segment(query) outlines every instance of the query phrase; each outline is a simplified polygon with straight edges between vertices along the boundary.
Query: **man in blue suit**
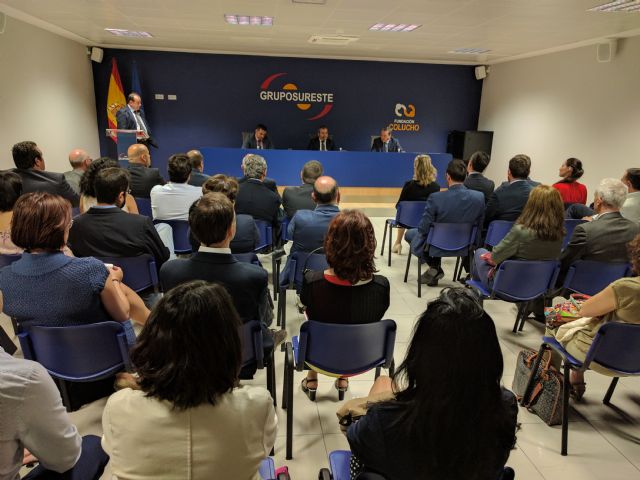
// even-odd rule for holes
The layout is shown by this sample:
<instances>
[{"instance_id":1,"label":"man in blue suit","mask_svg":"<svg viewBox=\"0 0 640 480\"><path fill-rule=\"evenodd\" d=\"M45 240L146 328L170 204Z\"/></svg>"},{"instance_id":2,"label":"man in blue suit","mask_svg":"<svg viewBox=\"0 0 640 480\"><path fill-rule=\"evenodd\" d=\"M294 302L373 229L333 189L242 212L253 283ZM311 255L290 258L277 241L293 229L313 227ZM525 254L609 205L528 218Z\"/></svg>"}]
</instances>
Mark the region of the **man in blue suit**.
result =
<instances>
[{"instance_id":1,"label":"man in blue suit","mask_svg":"<svg viewBox=\"0 0 640 480\"><path fill-rule=\"evenodd\" d=\"M388 127L381 128L380 137L374 139L371 147L371 151L380 152L404 152L400 144L396 139L391 137L391 129Z\"/></svg>"},{"instance_id":2,"label":"man in blue suit","mask_svg":"<svg viewBox=\"0 0 640 480\"><path fill-rule=\"evenodd\" d=\"M461 160L454 159L448 164L446 175L448 190L431 194L428 199L422 219L417 229L409 229L404 237L411 245L411 252L418 257L425 259L430 268L422 276L420 281L430 286L437 286L438 282L444 275L441 265L440 253L444 256L452 254L435 248L430 249L426 242L430 227L435 223L472 223L481 228L484 214L485 203L484 196L481 192L469 189L463 185L466 175L466 164Z\"/></svg>"},{"instance_id":3,"label":"man in blue suit","mask_svg":"<svg viewBox=\"0 0 640 480\"><path fill-rule=\"evenodd\" d=\"M528 200L530 192L535 187L528 178L530 171L531 162L528 156L521 154L517 154L509 162L509 166L507 175L508 183L502 185L492 193L488 201L484 223L487 228L489 223L495 220L515 221L520 215L524 207Z\"/></svg>"},{"instance_id":4,"label":"man in blue suit","mask_svg":"<svg viewBox=\"0 0 640 480\"><path fill-rule=\"evenodd\" d=\"M132 91L127 98L127 105L116 113L117 127L119 129L130 130L142 130L146 135L145 139L138 140L138 143L144 144L148 147L150 145L157 148L157 145L155 141L151 136L149 125L141 109L142 104L140 95Z\"/></svg>"}]
</instances>

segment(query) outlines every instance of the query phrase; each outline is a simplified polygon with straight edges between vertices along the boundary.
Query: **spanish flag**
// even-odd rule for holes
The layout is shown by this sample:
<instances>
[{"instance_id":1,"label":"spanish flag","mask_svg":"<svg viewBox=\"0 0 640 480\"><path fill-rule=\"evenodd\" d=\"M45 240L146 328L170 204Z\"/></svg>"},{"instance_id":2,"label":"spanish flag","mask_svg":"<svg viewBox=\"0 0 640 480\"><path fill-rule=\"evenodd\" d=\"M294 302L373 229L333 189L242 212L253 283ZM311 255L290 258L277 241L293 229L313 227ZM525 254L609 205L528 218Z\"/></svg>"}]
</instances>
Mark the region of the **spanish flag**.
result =
<instances>
[{"instance_id":1,"label":"spanish flag","mask_svg":"<svg viewBox=\"0 0 640 480\"><path fill-rule=\"evenodd\" d=\"M108 128L111 129L116 129L117 127L116 113L122 108L126 107L126 100L115 58L112 58L112 68L110 76L107 101L107 106ZM115 136L110 137L117 143L117 137Z\"/></svg>"}]
</instances>

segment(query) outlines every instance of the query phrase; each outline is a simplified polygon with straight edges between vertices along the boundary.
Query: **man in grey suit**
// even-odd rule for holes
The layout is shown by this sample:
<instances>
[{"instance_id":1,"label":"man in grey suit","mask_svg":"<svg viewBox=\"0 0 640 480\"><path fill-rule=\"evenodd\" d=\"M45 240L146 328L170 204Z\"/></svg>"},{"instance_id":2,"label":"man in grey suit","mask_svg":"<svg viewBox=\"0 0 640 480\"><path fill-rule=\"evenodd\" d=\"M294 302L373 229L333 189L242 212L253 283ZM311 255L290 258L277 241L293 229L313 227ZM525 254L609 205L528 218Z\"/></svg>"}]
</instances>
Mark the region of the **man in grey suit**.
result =
<instances>
[{"instance_id":1,"label":"man in grey suit","mask_svg":"<svg viewBox=\"0 0 640 480\"><path fill-rule=\"evenodd\" d=\"M478 151L472 154L467 165L467 169L468 175L463 184L469 189L478 191L484 194L486 203L488 202L490 197L494 190L495 186L494 182L483 175L483 173L487 167L490 161L490 157L486 152Z\"/></svg>"},{"instance_id":2,"label":"man in grey suit","mask_svg":"<svg viewBox=\"0 0 640 480\"><path fill-rule=\"evenodd\" d=\"M80 180L90 164L92 160L86 151L79 149L74 149L69 154L69 160L72 170L70 171L64 172L64 177L74 191L78 194L80 194Z\"/></svg>"},{"instance_id":3,"label":"man in grey suit","mask_svg":"<svg viewBox=\"0 0 640 480\"><path fill-rule=\"evenodd\" d=\"M380 152L404 152L400 144L396 139L391 137L391 129L388 127L383 127L380 132L380 137L374 139L371 147L371 151Z\"/></svg>"},{"instance_id":4,"label":"man in grey suit","mask_svg":"<svg viewBox=\"0 0 640 480\"><path fill-rule=\"evenodd\" d=\"M191 150L186 154L191 164L192 171L188 183L193 186L201 187L204 183L210 176L203 173L204 165L204 158L202 154L199 150Z\"/></svg>"},{"instance_id":5,"label":"man in grey suit","mask_svg":"<svg viewBox=\"0 0 640 480\"><path fill-rule=\"evenodd\" d=\"M283 194L283 207L288 218L292 219L295 214L298 210L315 210L316 204L312 197L314 181L323 174L323 168L321 162L312 160L305 163L300 174L303 185L294 187L285 187Z\"/></svg>"}]
</instances>

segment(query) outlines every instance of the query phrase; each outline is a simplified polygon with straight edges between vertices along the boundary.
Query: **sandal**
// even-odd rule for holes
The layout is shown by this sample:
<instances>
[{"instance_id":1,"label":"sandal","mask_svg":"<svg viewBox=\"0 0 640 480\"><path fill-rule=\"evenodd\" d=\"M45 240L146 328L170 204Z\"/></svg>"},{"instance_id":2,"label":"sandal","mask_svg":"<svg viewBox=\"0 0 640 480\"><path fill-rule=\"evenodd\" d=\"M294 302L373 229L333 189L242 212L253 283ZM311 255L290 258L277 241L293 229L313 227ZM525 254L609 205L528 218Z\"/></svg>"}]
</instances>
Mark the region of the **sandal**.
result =
<instances>
[{"instance_id":1,"label":"sandal","mask_svg":"<svg viewBox=\"0 0 640 480\"><path fill-rule=\"evenodd\" d=\"M578 382L576 383L571 383L570 394L571 397L577 402L579 402L582 398L585 392L586 388L586 383L584 382Z\"/></svg>"},{"instance_id":2,"label":"sandal","mask_svg":"<svg viewBox=\"0 0 640 480\"><path fill-rule=\"evenodd\" d=\"M346 391L347 391L349 387L349 383L348 379L343 377L339 377L335 382L334 385L336 389L338 392L339 399L340 401L344 400L344 395ZM346 386L340 386L340 381L345 382L346 382Z\"/></svg>"},{"instance_id":3,"label":"sandal","mask_svg":"<svg viewBox=\"0 0 640 480\"><path fill-rule=\"evenodd\" d=\"M316 397L317 387L318 382L317 379L309 379L305 377L302 381L301 383L301 387L302 391L306 394L311 401L315 401ZM315 382L316 387L314 388L309 387L307 383L314 382Z\"/></svg>"}]
</instances>

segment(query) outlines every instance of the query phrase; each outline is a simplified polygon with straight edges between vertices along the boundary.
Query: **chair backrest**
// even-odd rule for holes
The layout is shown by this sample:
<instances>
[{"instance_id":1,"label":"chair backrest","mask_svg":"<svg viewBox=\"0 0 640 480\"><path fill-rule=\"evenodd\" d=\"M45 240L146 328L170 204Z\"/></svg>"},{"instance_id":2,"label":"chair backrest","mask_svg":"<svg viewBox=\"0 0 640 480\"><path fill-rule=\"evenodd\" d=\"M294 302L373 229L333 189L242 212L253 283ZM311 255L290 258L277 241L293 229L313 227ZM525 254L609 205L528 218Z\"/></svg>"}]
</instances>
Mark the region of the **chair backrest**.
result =
<instances>
[{"instance_id":1,"label":"chair backrest","mask_svg":"<svg viewBox=\"0 0 640 480\"><path fill-rule=\"evenodd\" d=\"M189 238L189 223L185 220L154 220L154 223L165 223L171 226L174 245L174 252L177 254L186 254L192 252L192 247Z\"/></svg>"},{"instance_id":2,"label":"chair backrest","mask_svg":"<svg viewBox=\"0 0 640 480\"><path fill-rule=\"evenodd\" d=\"M136 257L95 257L104 262L119 266L123 271L123 282L134 291L138 292L151 287L156 288L159 282L157 272L157 268L154 257L149 254L144 254Z\"/></svg>"},{"instance_id":3,"label":"chair backrest","mask_svg":"<svg viewBox=\"0 0 640 480\"><path fill-rule=\"evenodd\" d=\"M293 240L292 238L288 236L288 231L287 233L289 222L290 224L290 219L286 216L282 219L281 224L281 237L283 241L289 241Z\"/></svg>"},{"instance_id":4,"label":"chair backrest","mask_svg":"<svg viewBox=\"0 0 640 480\"><path fill-rule=\"evenodd\" d=\"M139 214L152 218L151 202L150 198L134 197L138 210Z\"/></svg>"},{"instance_id":5,"label":"chair backrest","mask_svg":"<svg viewBox=\"0 0 640 480\"><path fill-rule=\"evenodd\" d=\"M629 275L631 268L629 264L623 263L612 263L584 260L580 260L573 263L568 270L563 286L564 288L587 295L594 295L602 290L615 280Z\"/></svg>"},{"instance_id":6,"label":"chair backrest","mask_svg":"<svg viewBox=\"0 0 640 480\"><path fill-rule=\"evenodd\" d=\"M640 375L640 324L630 324L618 322L609 322L602 325L598 331L586 356L585 363L593 361L606 368L625 374Z\"/></svg>"},{"instance_id":7,"label":"chair backrest","mask_svg":"<svg viewBox=\"0 0 640 480\"><path fill-rule=\"evenodd\" d=\"M577 225L587 222L585 220L579 219L565 219L564 224L566 232L563 242L562 248L564 249L568 244L572 236L574 230Z\"/></svg>"},{"instance_id":8,"label":"chair backrest","mask_svg":"<svg viewBox=\"0 0 640 480\"><path fill-rule=\"evenodd\" d=\"M426 243L431 247L435 247L441 250L449 251L453 252L467 248L474 243L477 231L477 226L470 223L433 223L429 230Z\"/></svg>"},{"instance_id":9,"label":"chair backrest","mask_svg":"<svg viewBox=\"0 0 640 480\"><path fill-rule=\"evenodd\" d=\"M258 244L255 249L257 251L270 246L273 245L273 230L272 225L268 222L264 220L254 219L259 232L259 236L260 236Z\"/></svg>"},{"instance_id":10,"label":"chair backrest","mask_svg":"<svg viewBox=\"0 0 640 480\"><path fill-rule=\"evenodd\" d=\"M508 234L515 222L502 220L494 220L489 224L485 240L485 245L493 247L500 243L501 240Z\"/></svg>"},{"instance_id":11,"label":"chair backrest","mask_svg":"<svg viewBox=\"0 0 640 480\"><path fill-rule=\"evenodd\" d=\"M262 266L262 265L258 258L256 254L252 252L248 252L250 253L233 253L233 256L239 261L245 263L250 263L255 265Z\"/></svg>"},{"instance_id":12,"label":"chair backrest","mask_svg":"<svg viewBox=\"0 0 640 480\"><path fill-rule=\"evenodd\" d=\"M555 284L559 271L559 262L556 260L540 261L506 260L499 265L495 276L492 291L492 296L495 296L513 301L528 301L538 297L546 292Z\"/></svg>"},{"instance_id":13,"label":"chair backrest","mask_svg":"<svg viewBox=\"0 0 640 480\"><path fill-rule=\"evenodd\" d=\"M25 331L18 334L24 357L42 364L52 376L69 381L92 381L107 377L124 369L129 370L131 366L129 361L128 346L123 325L117 322L110 321L92 324L60 327L31 326Z\"/></svg>"},{"instance_id":14,"label":"chair backrest","mask_svg":"<svg viewBox=\"0 0 640 480\"><path fill-rule=\"evenodd\" d=\"M239 331L242 345L242 367L255 364L259 370L264 367L264 351L262 331L259 321L253 321L245 322L241 327Z\"/></svg>"},{"instance_id":15,"label":"chair backrest","mask_svg":"<svg viewBox=\"0 0 640 480\"><path fill-rule=\"evenodd\" d=\"M388 367L393 359L393 355L396 332L396 323L392 320L386 320L365 324L336 324L319 322L311 320L302 324L300 329L298 358L296 364L297 369L303 369L306 362L321 370L332 373L344 375L352 375L367 371L378 366Z\"/></svg>"},{"instance_id":16,"label":"chair backrest","mask_svg":"<svg viewBox=\"0 0 640 480\"><path fill-rule=\"evenodd\" d=\"M10 265L21 258L21 254L2 254L4 255L0 255L0 268Z\"/></svg>"},{"instance_id":17,"label":"chair backrest","mask_svg":"<svg viewBox=\"0 0 640 480\"><path fill-rule=\"evenodd\" d=\"M417 228L423 215L427 201L402 201L397 204L396 218L396 222L401 225L408 228Z\"/></svg>"},{"instance_id":18,"label":"chair backrest","mask_svg":"<svg viewBox=\"0 0 640 480\"><path fill-rule=\"evenodd\" d=\"M298 290L300 290L302 286L304 273L306 270L319 271L323 271L329 267L324 253L316 253L302 252L298 251L291 254L288 261L290 261L289 278L283 278L281 284L290 288L294 287Z\"/></svg>"}]
</instances>

